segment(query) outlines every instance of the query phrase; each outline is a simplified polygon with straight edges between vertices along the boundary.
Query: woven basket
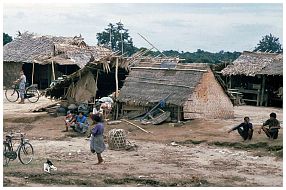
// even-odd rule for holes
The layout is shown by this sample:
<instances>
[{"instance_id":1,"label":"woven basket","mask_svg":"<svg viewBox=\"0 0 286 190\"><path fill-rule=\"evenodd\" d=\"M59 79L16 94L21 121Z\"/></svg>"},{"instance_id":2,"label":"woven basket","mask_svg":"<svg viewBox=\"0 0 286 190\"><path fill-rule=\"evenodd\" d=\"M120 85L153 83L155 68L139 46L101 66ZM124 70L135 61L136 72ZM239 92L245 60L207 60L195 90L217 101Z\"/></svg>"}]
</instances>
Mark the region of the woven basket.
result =
<instances>
[{"instance_id":1,"label":"woven basket","mask_svg":"<svg viewBox=\"0 0 286 190\"><path fill-rule=\"evenodd\" d=\"M113 129L108 132L108 141L109 149L116 150L121 150L126 148L126 132L122 129Z\"/></svg>"}]
</instances>

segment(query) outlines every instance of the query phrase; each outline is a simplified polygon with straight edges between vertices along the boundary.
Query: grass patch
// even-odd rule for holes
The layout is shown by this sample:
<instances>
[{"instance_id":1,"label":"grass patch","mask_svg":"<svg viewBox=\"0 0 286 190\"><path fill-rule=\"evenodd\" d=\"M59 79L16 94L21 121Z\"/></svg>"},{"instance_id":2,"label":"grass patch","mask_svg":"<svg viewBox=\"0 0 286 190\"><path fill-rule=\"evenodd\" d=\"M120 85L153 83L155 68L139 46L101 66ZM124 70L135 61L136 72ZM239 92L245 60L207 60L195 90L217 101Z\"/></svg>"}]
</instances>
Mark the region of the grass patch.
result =
<instances>
[{"instance_id":1,"label":"grass patch","mask_svg":"<svg viewBox=\"0 0 286 190\"><path fill-rule=\"evenodd\" d=\"M208 145L212 145L221 146L231 147L239 149L254 149L252 150L263 149L265 151L269 151L273 152L275 156L279 157L283 157L283 146L281 145L270 145L266 142L260 142L252 144L247 144L236 142L219 142L218 141L214 142L208 143Z\"/></svg>"},{"instance_id":2,"label":"grass patch","mask_svg":"<svg viewBox=\"0 0 286 190\"><path fill-rule=\"evenodd\" d=\"M237 142L219 142L218 141L214 142L208 143L208 145L225 146L228 147L232 147L240 149L251 149L266 148L266 150L269 146L268 143L264 142L261 142L253 144L244 144Z\"/></svg>"},{"instance_id":3,"label":"grass patch","mask_svg":"<svg viewBox=\"0 0 286 190\"><path fill-rule=\"evenodd\" d=\"M150 179L131 178L127 177L129 178L116 179L112 178L106 179L104 179L104 182L108 184L116 184L118 185L123 184L138 183L143 184L149 186L165 186L167 185L163 184L160 182Z\"/></svg>"},{"instance_id":4,"label":"grass patch","mask_svg":"<svg viewBox=\"0 0 286 190\"><path fill-rule=\"evenodd\" d=\"M279 150L275 152L274 151L275 156L280 157L278 158L283 158L283 149L282 149L280 150Z\"/></svg>"},{"instance_id":5,"label":"grass patch","mask_svg":"<svg viewBox=\"0 0 286 190\"><path fill-rule=\"evenodd\" d=\"M41 184L64 185L84 186L93 186L93 184L88 180L83 180L75 178L67 178L70 176L78 176L77 174L67 173L58 173L50 175L50 174L45 173L41 174L37 173L37 174L14 172L10 172L8 173L4 173L5 176L11 176L21 178L27 177L27 180L32 181L32 182Z\"/></svg>"},{"instance_id":6,"label":"grass patch","mask_svg":"<svg viewBox=\"0 0 286 190\"><path fill-rule=\"evenodd\" d=\"M133 184L139 184L147 186L156 187L168 187L187 186L209 186L209 183L205 180L191 179L187 181L166 182L157 181L152 179L143 179L131 177L128 177L126 178L117 179L113 178L104 179L104 182L107 184L125 185L128 184L132 185Z\"/></svg>"},{"instance_id":7,"label":"grass patch","mask_svg":"<svg viewBox=\"0 0 286 190\"><path fill-rule=\"evenodd\" d=\"M278 145L274 146L269 146L268 149L270 151L278 151L283 150L283 146L281 145Z\"/></svg>"},{"instance_id":8,"label":"grass patch","mask_svg":"<svg viewBox=\"0 0 286 190\"><path fill-rule=\"evenodd\" d=\"M189 139L191 140L181 141L183 142L178 142L178 144L200 144L206 142L206 140L201 140L195 141L197 140L193 140Z\"/></svg>"}]
</instances>

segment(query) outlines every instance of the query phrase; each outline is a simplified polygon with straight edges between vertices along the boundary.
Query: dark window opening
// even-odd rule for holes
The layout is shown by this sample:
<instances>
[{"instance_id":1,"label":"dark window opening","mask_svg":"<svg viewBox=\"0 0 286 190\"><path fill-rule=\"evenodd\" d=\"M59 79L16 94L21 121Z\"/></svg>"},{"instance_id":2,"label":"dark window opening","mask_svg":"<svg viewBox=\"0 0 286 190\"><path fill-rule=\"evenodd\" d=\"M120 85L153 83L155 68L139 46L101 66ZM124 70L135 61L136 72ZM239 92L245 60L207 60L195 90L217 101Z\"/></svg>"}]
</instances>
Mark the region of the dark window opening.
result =
<instances>
[{"instance_id":1,"label":"dark window opening","mask_svg":"<svg viewBox=\"0 0 286 190\"><path fill-rule=\"evenodd\" d=\"M115 72L115 68L112 68L110 72L108 73L102 72L104 71L99 71L98 81L97 82L97 86L98 90L97 91L96 98L106 97L107 96L116 91ZM124 81L128 72L124 69L119 68L118 71L118 89L120 90L122 87L124 83ZM92 71L92 72L94 75L96 81L96 74L97 70Z\"/></svg>"}]
</instances>

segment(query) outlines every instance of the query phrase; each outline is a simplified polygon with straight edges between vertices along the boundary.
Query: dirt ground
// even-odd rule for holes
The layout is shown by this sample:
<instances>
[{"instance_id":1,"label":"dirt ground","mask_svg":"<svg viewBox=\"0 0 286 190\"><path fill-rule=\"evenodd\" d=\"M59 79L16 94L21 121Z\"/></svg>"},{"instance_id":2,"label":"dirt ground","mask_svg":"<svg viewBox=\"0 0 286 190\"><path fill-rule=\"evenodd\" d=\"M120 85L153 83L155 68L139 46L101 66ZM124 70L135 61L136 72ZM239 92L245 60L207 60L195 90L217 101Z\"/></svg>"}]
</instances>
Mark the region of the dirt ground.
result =
<instances>
[{"instance_id":1,"label":"dirt ground","mask_svg":"<svg viewBox=\"0 0 286 190\"><path fill-rule=\"evenodd\" d=\"M137 128L124 122L117 125L105 125L105 132L106 136L110 129L116 128L124 129L131 144L135 144L137 148L130 150L122 150L118 151L107 149L103 153L104 164L94 165L97 161L96 156L89 151L89 140L86 135L77 135L74 131L64 132L64 117L51 117L44 113L29 113L30 109L50 103L48 99L41 97L37 104L28 103L23 105L8 102L4 99L3 111L4 115L4 134L12 130L25 132L35 150L34 160L28 165L23 165L17 160L11 161L8 166L4 168L4 186L116 186L279 186L283 186L283 161L282 157L283 139L283 129L281 129L277 140L269 141L264 134L257 134L257 130L264 120L268 119L269 113L276 112L279 119L283 125L282 109L247 106L235 107L235 118L226 120L195 120L187 121L176 127L168 123L157 126L151 125L140 125L137 121L132 121L153 134L145 133ZM237 132L227 133L228 129L242 122L244 116L249 116L255 128L253 140L249 142L243 142ZM43 164L48 157L58 169L50 174L43 172Z\"/></svg>"}]
</instances>

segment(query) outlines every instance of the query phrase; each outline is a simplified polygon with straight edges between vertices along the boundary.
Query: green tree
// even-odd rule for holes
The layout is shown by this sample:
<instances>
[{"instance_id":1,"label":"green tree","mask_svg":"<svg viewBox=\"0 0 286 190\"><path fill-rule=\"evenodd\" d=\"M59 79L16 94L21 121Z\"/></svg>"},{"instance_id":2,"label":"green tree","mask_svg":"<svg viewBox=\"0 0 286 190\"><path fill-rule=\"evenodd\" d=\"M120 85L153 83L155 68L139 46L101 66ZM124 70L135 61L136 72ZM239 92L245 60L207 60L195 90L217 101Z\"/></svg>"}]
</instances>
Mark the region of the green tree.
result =
<instances>
[{"instance_id":1,"label":"green tree","mask_svg":"<svg viewBox=\"0 0 286 190\"><path fill-rule=\"evenodd\" d=\"M12 41L12 37L5 33L3 33L3 45L4 45Z\"/></svg>"},{"instance_id":2,"label":"green tree","mask_svg":"<svg viewBox=\"0 0 286 190\"><path fill-rule=\"evenodd\" d=\"M270 35L267 35L263 37L262 38L257 45L257 47L255 47L254 52L260 51L261 52L266 52L277 53L281 53L283 51L282 46L279 41L279 38L278 38L274 36L270 33Z\"/></svg>"},{"instance_id":3,"label":"green tree","mask_svg":"<svg viewBox=\"0 0 286 190\"><path fill-rule=\"evenodd\" d=\"M98 44L103 44L108 46L112 48L113 51L118 51L122 53L122 49L123 49L123 53L128 55L129 56L136 52L137 48L133 45L133 43L132 39L129 34L128 29L124 28L124 25L120 22L119 22L115 24L110 23L108 26L108 28L104 29L104 31L100 33L97 33L97 36Z\"/></svg>"}]
</instances>

